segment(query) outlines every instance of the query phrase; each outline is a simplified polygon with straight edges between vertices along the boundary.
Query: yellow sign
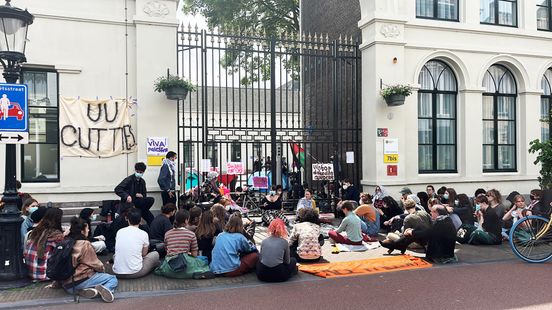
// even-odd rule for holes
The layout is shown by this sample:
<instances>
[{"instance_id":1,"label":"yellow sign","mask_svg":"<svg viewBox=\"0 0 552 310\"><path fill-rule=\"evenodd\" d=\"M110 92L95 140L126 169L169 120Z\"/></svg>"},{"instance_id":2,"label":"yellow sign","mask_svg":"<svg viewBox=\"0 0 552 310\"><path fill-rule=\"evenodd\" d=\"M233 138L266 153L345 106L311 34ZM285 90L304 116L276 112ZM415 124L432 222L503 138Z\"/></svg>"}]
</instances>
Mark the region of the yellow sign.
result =
<instances>
[{"instance_id":1,"label":"yellow sign","mask_svg":"<svg viewBox=\"0 0 552 310\"><path fill-rule=\"evenodd\" d=\"M398 163L399 161L399 155L397 154L384 154L384 163Z\"/></svg>"},{"instance_id":2,"label":"yellow sign","mask_svg":"<svg viewBox=\"0 0 552 310\"><path fill-rule=\"evenodd\" d=\"M147 156L147 162L148 166L162 166L162 162L165 157L166 156Z\"/></svg>"}]
</instances>

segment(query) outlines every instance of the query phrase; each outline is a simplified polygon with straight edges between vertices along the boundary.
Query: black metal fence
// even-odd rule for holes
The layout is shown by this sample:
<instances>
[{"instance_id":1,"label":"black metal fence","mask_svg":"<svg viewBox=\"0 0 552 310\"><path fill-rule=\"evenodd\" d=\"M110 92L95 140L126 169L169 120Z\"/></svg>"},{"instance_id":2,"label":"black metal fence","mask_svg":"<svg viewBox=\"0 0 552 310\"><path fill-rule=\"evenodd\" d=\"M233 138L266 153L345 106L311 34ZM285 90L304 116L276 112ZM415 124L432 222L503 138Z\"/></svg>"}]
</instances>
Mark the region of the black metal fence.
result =
<instances>
[{"instance_id":1,"label":"black metal fence","mask_svg":"<svg viewBox=\"0 0 552 310\"><path fill-rule=\"evenodd\" d=\"M178 129L179 171L181 186L188 188L202 183L207 170L218 171L221 180L232 187L252 184L252 176L269 176L273 184L282 184L290 190L294 182L305 183L310 187L323 192L326 182L312 180L312 163L333 163L336 179L349 178L358 184L361 171L361 153L360 56L357 43L351 37L330 42L327 36L307 34L297 38L286 37L274 38L235 31L224 31L224 34L183 27L178 30L178 74L198 85L197 91L178 103ZM235 176L227 174L227 162L242 162L245 174ZM293 145L298 150L304 150L304 162L294 159Z\"/></svg>"}]
</instances>

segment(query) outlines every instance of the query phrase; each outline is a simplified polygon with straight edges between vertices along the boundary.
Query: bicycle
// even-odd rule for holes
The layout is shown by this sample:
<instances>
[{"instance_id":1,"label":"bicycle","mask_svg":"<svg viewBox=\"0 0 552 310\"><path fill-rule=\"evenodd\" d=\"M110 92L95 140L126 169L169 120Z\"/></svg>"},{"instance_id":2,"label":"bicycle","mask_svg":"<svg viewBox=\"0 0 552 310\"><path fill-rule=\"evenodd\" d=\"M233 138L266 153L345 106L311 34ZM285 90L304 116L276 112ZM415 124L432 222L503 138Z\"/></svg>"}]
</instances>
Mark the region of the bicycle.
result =
<instances>
[{"instance_id":1,"label":"bicycle","mask_svg":"<svg viewBox=\"0 0 552 310\"><path fill-rule=\"evenodd\" d=\"M509 234L509 244L516 256L527 262L534 263L542 263L552 259L552 229L550 229L552 225L552 212L548 218L537 215L531 215L521 218L513 224Z\"/></svg>"}]
</instances>

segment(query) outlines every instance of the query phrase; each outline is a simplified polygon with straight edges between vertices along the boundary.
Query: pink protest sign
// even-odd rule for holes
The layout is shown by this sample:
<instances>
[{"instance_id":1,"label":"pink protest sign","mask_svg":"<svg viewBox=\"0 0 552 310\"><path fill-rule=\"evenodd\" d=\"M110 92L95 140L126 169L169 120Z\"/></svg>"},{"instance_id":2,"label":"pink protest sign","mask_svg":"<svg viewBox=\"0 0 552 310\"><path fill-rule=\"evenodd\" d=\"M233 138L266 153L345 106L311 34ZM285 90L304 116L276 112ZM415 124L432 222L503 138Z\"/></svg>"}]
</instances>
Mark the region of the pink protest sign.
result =
<instances>
[{"instance_id":1,"label":"pink protest sign","mask_svg":"<svg viewBox=\"0 0 552 310\"><path fill-rule=\"evenodd\" d=\"M232 175L240 175L244 174L244 167L243 163L239 162L228 162L227 165L227 174Z\"/></svg>"},{"instance_id":2,"label":"pink protest sign","mask_svg":"<svg viewBox=\"0 0 552 310\"><path fill-rule=\"evenodd\" d=\"M268 187L268 177L264 176L254 176L253 179L253 187L263 189L267 189Z\"/></svg>"}]
</instances>

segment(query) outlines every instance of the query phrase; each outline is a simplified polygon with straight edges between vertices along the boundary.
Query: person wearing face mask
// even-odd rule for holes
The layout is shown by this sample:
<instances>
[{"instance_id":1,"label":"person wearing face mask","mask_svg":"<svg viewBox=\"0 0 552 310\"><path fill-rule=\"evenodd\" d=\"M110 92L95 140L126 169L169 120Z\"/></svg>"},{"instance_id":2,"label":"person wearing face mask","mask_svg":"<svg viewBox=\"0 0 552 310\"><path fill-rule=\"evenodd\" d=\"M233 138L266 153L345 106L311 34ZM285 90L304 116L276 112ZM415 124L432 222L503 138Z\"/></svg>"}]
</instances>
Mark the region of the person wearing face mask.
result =
<instances>
[{"instance_id":1,"label":"person wearing face mask","mask_svg":"<svg viewBox=\"0 0 552 310\"><path fill-rule=\"evenodd\" d=\"M22 248L24 248L24 243L25 237L27 234L29 230L33 225L34 223L30 215L38 209L39 205L38 201L32 198L28 198L23 202L22 207L22 216L24 220L20 228L21 239L22 243Z\"/></svg>"},{"instance_id":2,"label":"person wearing face mask","mask_svg":"<svg viewBox=\"0 0 552 310\"><path fill-rule=\"evenodd\" d=\"M142 162L135 163L135 173L125 178L120 184L115 187L115 193L120 197L122 202L134 204L135 207L141 210L142 217L147 222L148 226L150 225L154 218L154 217L150 210L154 203L154 197L147 197L146 183L143 177L143 175L146 169L146 165Z\"/></svg>"},{"instance_id":3,"label":"person wearing face mask","mask_svg":"<svg viewBox=\"0 0 552 310\"><path fill-rule=\"evenodd\" d=\"M95 236L95 237L90 234L88 236L88 242L89 240L96 253L100 253L104 251L106 248L105 238L103 235ZM91 229L92 225L92 221L96 221L97 218L97 214L94 214L94 210L91 208L85 208L79 213L79 218L85 221L90 229Z\"/></svg>"},{"instance_id":4,"label":"person wearing face mask","mask_svg":"<svg viewBox=\"0 0 552 310\"><path fill-rule=\"evenodd\" d=\"M500 219L494 209L489 204L490 202L486 196L481 195L475 198L476 210L475 214L479 225L477 229L471 233L468 242L469 244L480 245L497 245L502 243L501 232L502 228Z\"/></svg>"},{"instance_id":5,"label":"person wearing face mask","mask_svg":"<svg viewBox=\"0 0 552 310\"><path fill-rule=\"evenodd\" d=\"M342 201L352 200L354 201L358 201L360 194L357 188L352 184L351 180L347 178L343 180L343 184L342 189L343 187L342 197Z\"/></svg>"},{"instance_id":6,"label":"person wearing face mask","mask_svg":"<svg viewBox=\"0 0 552 310\"><path fill-rule=\"evenodd\" d=\"M163 161L157 181L159 186L162 191L161 193L163 206L169 203L176 204L176 186L175 177L176 171L175 162L177 158L177 154L173 151L169 151L166 155L166 157Z\"/></svg>"}]
</instances>

